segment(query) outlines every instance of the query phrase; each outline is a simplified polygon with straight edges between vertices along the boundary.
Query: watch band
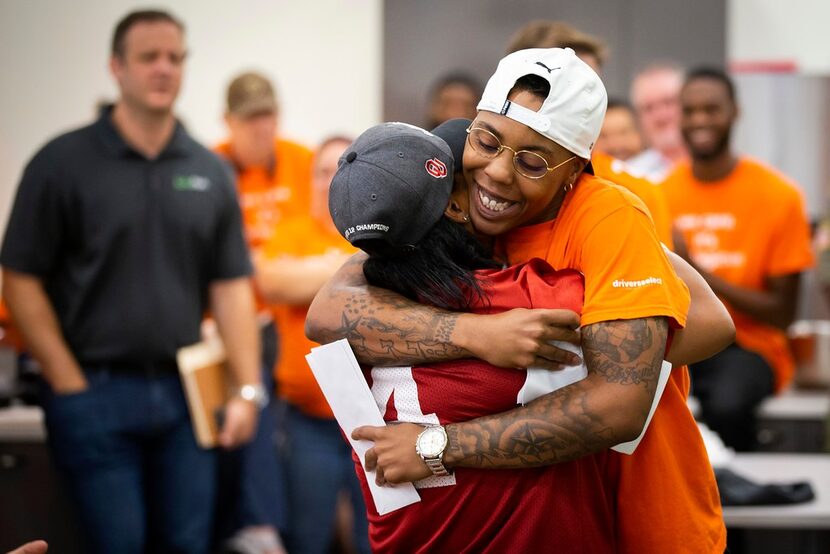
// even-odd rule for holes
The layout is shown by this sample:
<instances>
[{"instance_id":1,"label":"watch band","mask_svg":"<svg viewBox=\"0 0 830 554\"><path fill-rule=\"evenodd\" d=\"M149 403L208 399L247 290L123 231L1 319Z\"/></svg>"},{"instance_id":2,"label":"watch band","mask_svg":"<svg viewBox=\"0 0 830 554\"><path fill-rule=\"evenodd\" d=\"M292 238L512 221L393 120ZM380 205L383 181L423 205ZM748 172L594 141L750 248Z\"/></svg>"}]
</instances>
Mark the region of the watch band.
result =
<instances>
[{"instance_id":1,"label":"watch band","mask_svg":"<svg viewBox=\"0 0 830 554\"><path fill-rule=\"evenodd\" d=\"M440 458L427 458L423 460L435 476L446 476L450 475L450 473L443 464Z\"/></svg>"}]
</instances>

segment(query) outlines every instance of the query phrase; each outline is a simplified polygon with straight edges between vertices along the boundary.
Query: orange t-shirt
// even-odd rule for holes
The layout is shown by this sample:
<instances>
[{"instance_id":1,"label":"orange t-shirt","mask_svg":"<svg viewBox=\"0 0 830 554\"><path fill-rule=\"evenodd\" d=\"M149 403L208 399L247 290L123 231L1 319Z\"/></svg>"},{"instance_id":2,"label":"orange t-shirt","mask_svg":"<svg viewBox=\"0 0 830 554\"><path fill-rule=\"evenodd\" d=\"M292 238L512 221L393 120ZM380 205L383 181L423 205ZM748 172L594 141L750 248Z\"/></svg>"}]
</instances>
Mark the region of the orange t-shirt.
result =
<instances>
[{"instance_id":1,"label":"orange t-shirt","mask_svg":"<svg viewBox=\"0 0 830 554\"><path fill-rule=\"evenodd\" d=\"M23 352L26 348L23 342L23 339L13 321L4 300L0 299L0 346L8 347L19 353Z\"/></svg>"},{"instance_id":2,"label":"orange t-shirt","mask_svg":"<svg viewBox=\"0 0 830 554\"><path fill-rule=\"evenodd\" d=\"M639 197L646 206L654 222L658 237L668 248L673 249L672 230L672 222L667 201L661 187L645 179L632 175L626 171L623 163L602 152L593 151L591 162L596 176L625 187Z\"/></svg>"},{"instance_id":3,"label":"orange t-shirt","mask_svg":"<svg viewBox=\"0 0 830 554\"><path fill-rule=\"evenodd\" d=\"M308 306L277 304L273 308L280 340L280 355L275 371L279 394L290 403L309 415L322 418L332 418L333 414L307 364L305 357L316 343L306 338L304 329ZM273 258L283 255L300 256L316 256L334 253L353 253L357 251L338 234L325 227L310 216L306 215L283 220L277 227L272 237L263 247L263 252L266 257Z\"/></svg>"},{"instance_id":4,"label":"orange t-shirt","mask_svg":"<svg viewBox=\"0 0 830 554\"><path fill-rule=\"evenodd\" d=\"M243 169L236 166L233 159L230 143L226 142L216 146L215 151L234 167L236 175L238 197L242 214L245 234L249 249L254 250L261 248L272 236L276 227L282 219L306 215L310 212L310 196L313 155L313 151L299 144L286 140L274 138L274 152L275 166L270 168L258 167ZM257 290L255 291L258 312L266 314L273 311L263 299Z\"/></svg>"},{"instance_id":5,"label":"orange t-shirt","mask_svg":"<svg viewBox=\"0 0 830 554\"><path fill-rule=\"evenodd\" d=\"M237 168L237 187L247 241L251 248L259 248L272 236L275 226L284 218L308 214L310 207L310 186L312 170L313 151L296 143L280 139L274 139L275 166L271 168L257 167L242 169ZM234 165L230 144L226 142L217 146L214 150Z\"/></svg>"},{"instance_id":6,"label":"orange t-shirt","mask_svg":"<svg viewBox=\"0 0 830 554\"><path fill-rule=\"evenodd\" d=\"M654 227L642 202L627 190L585 173L566 198L557 217L553 221L514 230L503 242L511 264L541 256L556 269L574 268L585 276L585 300L581 322L586 325L603 321L660 316L669 317L675 327L684 325L690 299L688 290L676 275L660 244ZM633 455L618 455L617 527L617 546L620 553L722 553L726 545L726 533L714 474L696 424L686 404L689 387L688 371L685 366L674 369L646 434Z\"/></svg>"},{"instance_id":7,"label":"orange t-shirt","mask_svg":"<svg viewBox=\"0 0 830 554\"><path fill-rule=\"evenodd\" d=\"M719 181L703 183L694 178L689 161L679 164L663 185L676 226L683 235L692 258L704 269L735 285L751 290L764 290L766 278L802 272L813 265L814 259L810 241L809 225L800 192L784 177L772 169L754 160L742 158L727 177ZM795 369L785 332L751 318L727 305L736 327L736 340L739 345L762 356L774 369L776 386L779 390L790 382Z\"/></svg>"}]
</instances>

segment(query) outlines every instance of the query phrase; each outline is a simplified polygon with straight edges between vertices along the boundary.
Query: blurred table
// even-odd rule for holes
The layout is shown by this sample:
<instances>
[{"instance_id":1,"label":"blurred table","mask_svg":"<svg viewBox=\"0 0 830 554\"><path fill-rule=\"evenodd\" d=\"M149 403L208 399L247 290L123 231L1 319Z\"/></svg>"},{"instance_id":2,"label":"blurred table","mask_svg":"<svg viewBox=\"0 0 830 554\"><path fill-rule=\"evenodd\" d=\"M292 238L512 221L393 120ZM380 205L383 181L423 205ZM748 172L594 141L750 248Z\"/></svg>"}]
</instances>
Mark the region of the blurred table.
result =
<instances>
[{"instance_id":1,"label":"blurred table","mask_svg":"<svg viewBox=\"0 0 830 554\"><path fill-rule=\"evenodd\" d=\"M786 483L805 481L810 483L816 495L814 500L805 504L774 506L724 507L724 519L731 534L737 531L741 534L741 552L756 554L779 553L827 554L830 550L830 454L817 454L742 453L736 455L729 467L737 473L759 483Z\"/></svg>"},{"instance_id":2,"label":"blurred table","mask_svg":"<svg viewBox=\"0 0 830 554\"><path fill-rule=\"evenodd\" d=\"M789 452L818 453L827 451L827 426L830 419L830 392L819 390L788 389L775 396L765 399L759 406L756 412L758 419L758 439L760 450L768 452Z\"/></svg>"}]
</instances>

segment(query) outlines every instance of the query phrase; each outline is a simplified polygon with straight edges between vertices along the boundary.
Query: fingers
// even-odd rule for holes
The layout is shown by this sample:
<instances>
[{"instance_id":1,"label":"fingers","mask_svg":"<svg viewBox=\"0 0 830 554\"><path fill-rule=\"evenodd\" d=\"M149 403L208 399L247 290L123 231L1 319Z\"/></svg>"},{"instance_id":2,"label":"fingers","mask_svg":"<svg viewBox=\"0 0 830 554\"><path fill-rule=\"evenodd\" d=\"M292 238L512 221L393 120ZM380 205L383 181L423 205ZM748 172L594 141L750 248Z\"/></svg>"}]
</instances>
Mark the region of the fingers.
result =
<instances>
[{"instance_id":1,"label":"fingers","mask_svg":"<svg viewBox=\"0 0 830 554\"><path fill-rule=\"evenodd\" d=\"M385 478L383 469L379 466L376 470L376 484L380 486L384 486L387 482Z\"/></svg>"},{"instance_id":2,"label":"fingers","mask_svg":"<svg viewBox=\"0 0 830 554\"><path fill-rule=\"evenodd\" d=\"M377 454L375 448L371 448L367 450L364 456L364 466L367 471L373 471L377 466Z\"/></svg>"},{"instance_id":3,"label":"fingers","mask_svg":"<svg viewBox=\"0 0 830 554\"><path fill-rule=\"evenodd\" d=\"M226 449L230 449L237 448L251 439L256 431L258 420L258 414L255 406L247 401L241 400L233 400L226 405L224 422L219 434L218 439L219 445Z\"/></svg>"},{"instance_id":4,"label":"fingers","mask_svg":"<svg viewBox=\"0 0 830 554\"><path fill-rule=\"evenodd\" d=\"M228 417L228 410L226 410L226 415L221 428L220 429L217 439L221 447L227 449L232 447L233 443L235 421L233 417Z\"/></svg>"},{"instance_id":5,"label":"fingers","mask_svg":"<svg viewBox=\"0 0 830 554\"><path fill-rule=\"evenodd\" d=\"M581 345L581 333L578 329L576 330L568 328L551 326L546 326L539 335L539 340L547 342L552 341L558 341L567 342L576 345Z\"/></svg>"},{"instance_id":6,"label":"fingers","mask_svg":"<svg viewBox=\"0 0 830 554\"><path fill-rule=\"evenodd\" d=\"M539 312L542 318L542 321L548 325L559 327L567 327L573 329L577 329L580 325L580 319L578 314L570 310L564 309L540 309Z\"/></svg>"},{"instance_id":7,"label":"fingers","mask_svg":"<svg viewBox=\"0 0 830 554\"><path fill-rule=\"evenodd\" d=\"M558 364L561 366L577 366L582 363L582 359L576 354L550 344L540 344L533 365L535 367L539 367L536 362L542 361L545 364ZM547 369L562 369L562 367L555 368L544 365Z\"/></svg>"},{"instance_id":8,"label":"fingers","mask_svg":"<svg viewBox=\"0 0 830 554\"><path fill-rule=\"evenodd\" d=\"M375 441L379 438L381 430L385 427L371 426L362 426L354 429L351 435L354 440L364 440Z\"/></svg>"},{"instance_id":9,"label":"fingers","mask_svg":"<svg viewBox=\"0 0 830 554\"><path fill-rule=\"evenodd\" d=\"M37 540L25 544L21 546L16 549L9 552L8 554L45 554L48 549L48 545L45 541L41 540Z\"/></svg>"}]
</instances>

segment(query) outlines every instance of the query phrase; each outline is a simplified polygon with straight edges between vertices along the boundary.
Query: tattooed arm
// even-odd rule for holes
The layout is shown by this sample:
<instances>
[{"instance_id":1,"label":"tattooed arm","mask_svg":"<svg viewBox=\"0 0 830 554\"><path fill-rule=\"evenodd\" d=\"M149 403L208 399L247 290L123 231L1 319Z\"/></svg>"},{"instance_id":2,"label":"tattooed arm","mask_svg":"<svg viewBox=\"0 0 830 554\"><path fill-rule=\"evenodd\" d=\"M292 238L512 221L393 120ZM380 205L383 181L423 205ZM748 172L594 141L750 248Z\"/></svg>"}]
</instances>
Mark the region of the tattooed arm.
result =
<instances>
[{"instance_id":1,"label":"tattooed arm","mask_svg":"<svg viewBox=\"0 0 830 554\"><path fill-rule=\"evenodd\" d=\"M504 413L446 426L449 442L444 454L444 463L450 467L499 468L522 468L544 466L575 459L636 438L642 430L654 395L665 348L668 324L665 317L619 320L592 324L583 329L582 344L589 373L585 379L541 397L526 405ZM430 471L417 455L413 446L422 427L411 423L384 427L365 427L356 429L352 436L375 441L375 445L366 455L367 470L377 466L379 483L417 480L430 475Z\"/></svg>"},{"instance_id":2,"label":"tattooed arm","mask_svg":"<svg viewBox=\"0 0 830 554\"><path fill-rule=\"evenodd\" d=\"M503 468L542 466L574 459L636 438L641 432L653 399L665 348L668 327L665 317L631 320L619 320L594 324L583 329L583 348L589 373L586 379L537 399L525 406L506 413L448 426L450 441L445 457L450 466Z\"/></svg>"},{"instance_id":3,"label":"tattooed arm","mask_svg":"<svg viewBox=\"0 0 830 554\"><path fill-rule=\"evenodd\" d=\"M368 285L361 269L367 255L360 253L352 257L318 293L309 309L306 321L306 334L312 340L323 344L346 337L359 361L374 365L405 365L470 357L477 357L500 367L545 367L558 370L565 364L576 365L581 360L573 354L550 345L548 341L557 340L579 343L578 315L568 310L540 310L515 309L500 314L484 315L450 312L419 304L390 291Z\"/></svg>"}]
</instances>

